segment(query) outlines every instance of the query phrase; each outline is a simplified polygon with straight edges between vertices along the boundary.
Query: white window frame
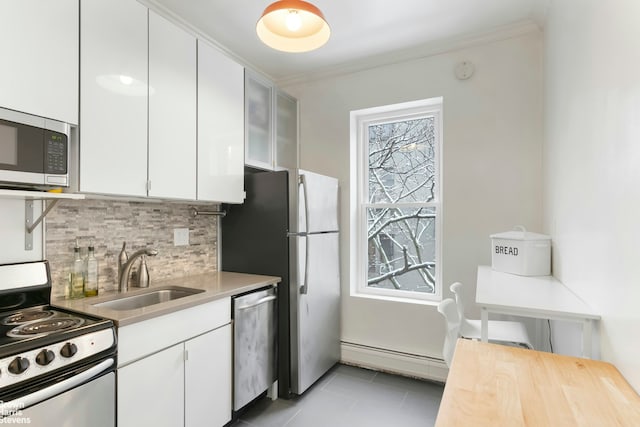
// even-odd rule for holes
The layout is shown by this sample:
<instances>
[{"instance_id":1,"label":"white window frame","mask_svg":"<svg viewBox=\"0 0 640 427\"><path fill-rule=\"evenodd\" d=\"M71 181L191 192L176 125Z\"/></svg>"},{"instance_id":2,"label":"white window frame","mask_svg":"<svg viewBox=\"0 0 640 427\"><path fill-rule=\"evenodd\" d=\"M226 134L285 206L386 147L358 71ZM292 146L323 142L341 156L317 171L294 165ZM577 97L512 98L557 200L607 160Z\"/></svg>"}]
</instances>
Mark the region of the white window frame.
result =
<instances>
[{"instance_id":1,"label":"white window frame","mask_svg":"<svg viewBox=\"0 0 640 427\"><path fill-rule=\"evenodd\" d=\"M351 295L403 302L425 303L442 300L442 220L443 216L442 203L442 161L443 121L442 117L443 103L442 97L428 99L365 109L352 111L350 115L350 268ZM368 150L369 146L368 135L368 127L372 125L403 120L422 118L429 116L435 116L435 162L436 176L435 197L432 202L418 203L399 203L394 205L401 207L434 207L436 211L435 236L436 243L435 288L434 293L430 293L402 290L367 287L368 256L366 208L378 206L368 202Z\"/></svg>"}]
</instances>

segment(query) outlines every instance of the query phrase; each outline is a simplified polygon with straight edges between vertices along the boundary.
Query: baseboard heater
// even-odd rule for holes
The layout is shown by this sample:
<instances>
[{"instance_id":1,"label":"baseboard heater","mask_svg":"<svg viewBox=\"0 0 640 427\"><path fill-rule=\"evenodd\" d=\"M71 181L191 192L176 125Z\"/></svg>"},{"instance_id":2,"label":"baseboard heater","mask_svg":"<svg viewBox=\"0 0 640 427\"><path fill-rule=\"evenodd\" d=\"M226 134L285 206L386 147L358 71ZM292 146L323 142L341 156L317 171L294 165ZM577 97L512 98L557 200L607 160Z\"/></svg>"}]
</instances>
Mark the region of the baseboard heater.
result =
<instances>
[{"instance_id":1,"label":"baseboard heater","mask_svg":"<svg viewBox=\"0 0 640 427\"><path fill-rule=\"evenodd\" d=\"M393 350L354 343L341 341L341 362L346 364L358 366L375 370L435 381L442 382L446 380L448 369L444 360L423 355L401 352Z\"/></svg>"}]
</instances>

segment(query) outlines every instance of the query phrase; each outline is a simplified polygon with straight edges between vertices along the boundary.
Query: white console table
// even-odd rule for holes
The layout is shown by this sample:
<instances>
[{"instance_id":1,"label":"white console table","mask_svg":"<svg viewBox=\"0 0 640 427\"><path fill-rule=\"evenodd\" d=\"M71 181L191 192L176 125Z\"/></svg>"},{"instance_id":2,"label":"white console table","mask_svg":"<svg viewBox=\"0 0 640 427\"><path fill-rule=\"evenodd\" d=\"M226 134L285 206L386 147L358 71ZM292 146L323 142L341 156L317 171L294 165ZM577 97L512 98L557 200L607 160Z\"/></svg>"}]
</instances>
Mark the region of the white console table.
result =
<instances>
[{"instance_id":1,"label":"white console table","mask_svg":"<svg viewBox=\"0 0 640 427\"><path fill-rule=\"evenodd\" d=\"M497 313L543 319L576 321L582 323L582 355L588 359L591 355L593 322L600 319L600 315L591 308L568 288L552 276L538 276L528 277L494 271L490 266L479 266L477 276L476 303L481 307L481 341L488 342L488 323L489 313Z\"/></svg>"}]
</instances>

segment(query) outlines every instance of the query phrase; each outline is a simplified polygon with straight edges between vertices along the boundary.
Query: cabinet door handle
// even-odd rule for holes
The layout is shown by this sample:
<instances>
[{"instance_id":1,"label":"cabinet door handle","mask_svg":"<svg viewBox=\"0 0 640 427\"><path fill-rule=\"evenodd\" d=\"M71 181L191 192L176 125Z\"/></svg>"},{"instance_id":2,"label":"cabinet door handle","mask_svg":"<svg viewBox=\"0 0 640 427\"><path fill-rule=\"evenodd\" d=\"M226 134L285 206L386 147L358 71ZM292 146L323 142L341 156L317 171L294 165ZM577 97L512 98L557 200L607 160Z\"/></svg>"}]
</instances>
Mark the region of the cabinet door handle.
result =
<instances>
[{"instance_id":1,"label":"cabinet door handle","mask_svg":"<svg viewBox=\"0 0 640 427\"><path fill-rule=\"evenodd\" d=\"M267 302L272 301L276 299L276 295L272 295L261 298L257 301L253 303L244 305L237 307L238 310L243 310L258 306Z\"/></svg>"}]
</instances>

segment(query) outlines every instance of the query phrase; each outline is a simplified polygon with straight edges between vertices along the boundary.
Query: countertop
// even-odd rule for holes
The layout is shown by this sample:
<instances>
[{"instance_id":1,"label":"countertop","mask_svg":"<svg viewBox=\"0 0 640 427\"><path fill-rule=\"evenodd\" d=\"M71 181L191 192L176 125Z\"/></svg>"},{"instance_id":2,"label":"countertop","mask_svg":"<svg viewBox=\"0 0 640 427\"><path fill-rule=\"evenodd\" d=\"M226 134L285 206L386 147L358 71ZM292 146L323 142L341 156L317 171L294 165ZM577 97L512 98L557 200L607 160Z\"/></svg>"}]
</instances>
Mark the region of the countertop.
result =
<instances>
[{"instance_id":1,"label":"countertop","mask_svg":"<svg viewBox=\"0 0 640 427\"><path fill-rule=\"evenodd\" d=\"M640 398L614 366L605 362L467 340L458 339L436 422L436 427L463 426L528 426L640 426Z\"/></svg>"},{"instance_id":2,"label":"countertop","mask_svg":"<svg viewBox=\"0 0 640 427\"><path fill-rule=\"evenodd\" d=\"M271 285L275 285L282 279L278 277L228 272L218 272L207 274L197 275L161 280L154 280L148 288L130 287L129 291L124 293L117 291L104 292L98 296L74 300L58 299L51 302L53 306L113 320L116 326L120 327L198 305L222 298L236 295ZM144 293L149 289L165 287L168 286L177 286L204 290L204 292L165 302L131 310L115 310L107 308L93 306L96 304L125 296L131 296Z\"/></svg>"}]
</instances>

